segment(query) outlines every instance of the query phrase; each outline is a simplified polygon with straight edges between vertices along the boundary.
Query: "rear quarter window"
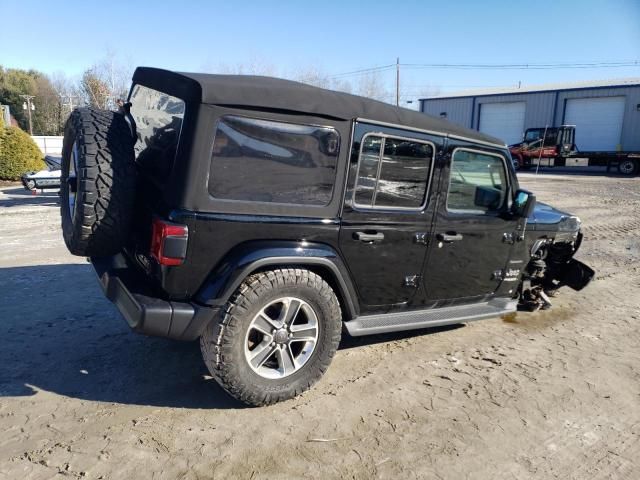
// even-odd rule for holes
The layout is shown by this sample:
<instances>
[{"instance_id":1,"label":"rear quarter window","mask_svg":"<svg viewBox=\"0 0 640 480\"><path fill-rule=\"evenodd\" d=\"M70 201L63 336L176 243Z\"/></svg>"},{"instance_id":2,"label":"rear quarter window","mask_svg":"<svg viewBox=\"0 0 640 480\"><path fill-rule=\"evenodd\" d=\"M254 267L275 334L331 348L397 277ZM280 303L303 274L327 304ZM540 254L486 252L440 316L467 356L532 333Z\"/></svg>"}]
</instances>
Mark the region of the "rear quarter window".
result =
<instances>
[{"instance_id":1,"label":"rear quarter window","mask_svg":"<svg viewBox=\"0 0 640 480\"><path fill-rule=\"evenodd\" d=\"M185 104L183 100L141 85L134 85L129 100L131 104L131 113L136 125L137 140L134 147L136 161L144 170L149 172L159 179L164 179L170 173L176 154L185 111Z\"/></svg>"},{"instance_id":2,"label":"rear quarter window","mask_svg":"<svg viewBox=\"0 0 640 480\"><path fill-rule=\"evenodd\" d=\"M340 142L340 135L333 127L327 127L283 122L236 116L223 116L216 127L208 186L210 195L216 199L281 204L320 206L329 205L333 195Z\"/></svg>"}]
</instances>

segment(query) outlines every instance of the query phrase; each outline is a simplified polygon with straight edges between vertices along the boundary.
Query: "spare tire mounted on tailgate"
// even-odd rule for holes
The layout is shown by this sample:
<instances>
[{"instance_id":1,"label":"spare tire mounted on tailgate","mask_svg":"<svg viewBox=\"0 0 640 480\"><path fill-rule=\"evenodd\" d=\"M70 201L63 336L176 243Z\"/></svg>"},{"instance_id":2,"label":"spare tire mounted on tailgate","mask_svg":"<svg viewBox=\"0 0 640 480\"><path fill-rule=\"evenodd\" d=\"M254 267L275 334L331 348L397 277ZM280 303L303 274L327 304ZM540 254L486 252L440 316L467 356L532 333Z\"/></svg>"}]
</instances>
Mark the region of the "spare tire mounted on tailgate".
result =
<instances>
[{"instance_id":1,"label":"spare tire mounted on tailgate","mask_svg":"<svg viewBox=\"0 0 640 480\"><path fill-rule=\"evenodd\" d=\"M91 108L79 108L72 113L65 126L61 179L61 213L63 234L66 245L72 254L83 256L101 256L115 254L122 248L128 235L133 212L135 188L134 140L125 117L119 113Z\"/></svg>"}]
</instances>

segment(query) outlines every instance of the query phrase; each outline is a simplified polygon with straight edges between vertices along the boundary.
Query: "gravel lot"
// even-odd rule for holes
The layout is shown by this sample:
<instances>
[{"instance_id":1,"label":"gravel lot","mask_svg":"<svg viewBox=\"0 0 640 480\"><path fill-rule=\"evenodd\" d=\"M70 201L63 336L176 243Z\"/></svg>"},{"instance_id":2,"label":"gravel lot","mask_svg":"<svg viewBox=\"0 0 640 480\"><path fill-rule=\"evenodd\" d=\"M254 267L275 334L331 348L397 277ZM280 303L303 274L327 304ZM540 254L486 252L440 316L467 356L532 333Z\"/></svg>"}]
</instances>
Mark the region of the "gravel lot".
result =
<instances>
[{"instance_id":1,"label":"gravel lot","mask_svg":"<svg viewBox=\"0 0 640 480\"><path fill-rule=\"evenodd\" d=\"M105 300L86 260L68 255L61 238L56 193L32 196L18 187L0 188L0 417L0 479L49 478L57 476L112 479L137 478L279 478L600 479L640 479L640 179L588 174L521 174L521 184L537 193L539 199L580 215L585 226L585 242L577 257L597 270L597 279L582 293L564 289L551 310L441 329L345 340L324 379L302 397L269 408L245 409L226 395L207 374L196 342L186 344L132 334L113 306Z\"/></svg>"}]
</instances>

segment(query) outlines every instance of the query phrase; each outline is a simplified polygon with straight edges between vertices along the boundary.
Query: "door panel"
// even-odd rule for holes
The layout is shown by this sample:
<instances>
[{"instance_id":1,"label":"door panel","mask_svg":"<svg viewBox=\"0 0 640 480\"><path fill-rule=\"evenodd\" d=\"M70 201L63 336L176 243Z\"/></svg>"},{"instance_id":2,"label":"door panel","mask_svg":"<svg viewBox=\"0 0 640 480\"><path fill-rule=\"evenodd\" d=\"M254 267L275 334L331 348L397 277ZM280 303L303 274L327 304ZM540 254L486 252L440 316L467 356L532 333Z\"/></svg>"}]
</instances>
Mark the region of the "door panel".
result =
<instances>
[{"instance_id":1,"label":"door panel","mask_svg":"<svg viewBox=\"0 0 640 480\"><path fill-rule=\"evenodd\" d=\"M506 158L492 151L462 143L449 145L447 159L442 172L441 190L428 257L425 263L424 278L426 302L467 299L471 300L493 294L500 285L503 271L506 267L512 247L511 239L520 222L508 213L512 192L509 173L506 168Z\"/></svg>"},{"instance_id":2,"label":"door panel","mask_svg":"<svg viewBox=\"0 0 640 480\"><path fill-rule=\"evenodd\" d=\"M429 186L433 181L434 160L443 143L441 138L425 134L369 124L356 123L354 133L340 234L340 249L354 279L363 313L385 310L409 304L420 284L420 278L426 250L426 242L434 213Z\"/></svg>"}]
</instances>

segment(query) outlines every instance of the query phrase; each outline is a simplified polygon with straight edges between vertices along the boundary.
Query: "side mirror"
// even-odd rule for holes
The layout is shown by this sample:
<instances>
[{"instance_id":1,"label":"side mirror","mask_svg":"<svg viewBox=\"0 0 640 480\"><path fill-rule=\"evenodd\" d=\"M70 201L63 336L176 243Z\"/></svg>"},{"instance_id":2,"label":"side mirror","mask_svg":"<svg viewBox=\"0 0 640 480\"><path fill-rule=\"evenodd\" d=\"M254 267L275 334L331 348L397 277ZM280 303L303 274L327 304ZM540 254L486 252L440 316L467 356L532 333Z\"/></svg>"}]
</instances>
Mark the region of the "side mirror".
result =
<instances>
[{"instance_id":1,"label":"side mirror","mask_svg":"<svg viewBox=\"0 0 640 480\"><path fill-rule=\"evenodd\" d=\"M512 213L517 216L527 218L531 215L534 209L536 203L536 199L535 195L531 192L524 190L519 189L516 192L515 198L512 207Z\"/></svg>"}]
</instances>

